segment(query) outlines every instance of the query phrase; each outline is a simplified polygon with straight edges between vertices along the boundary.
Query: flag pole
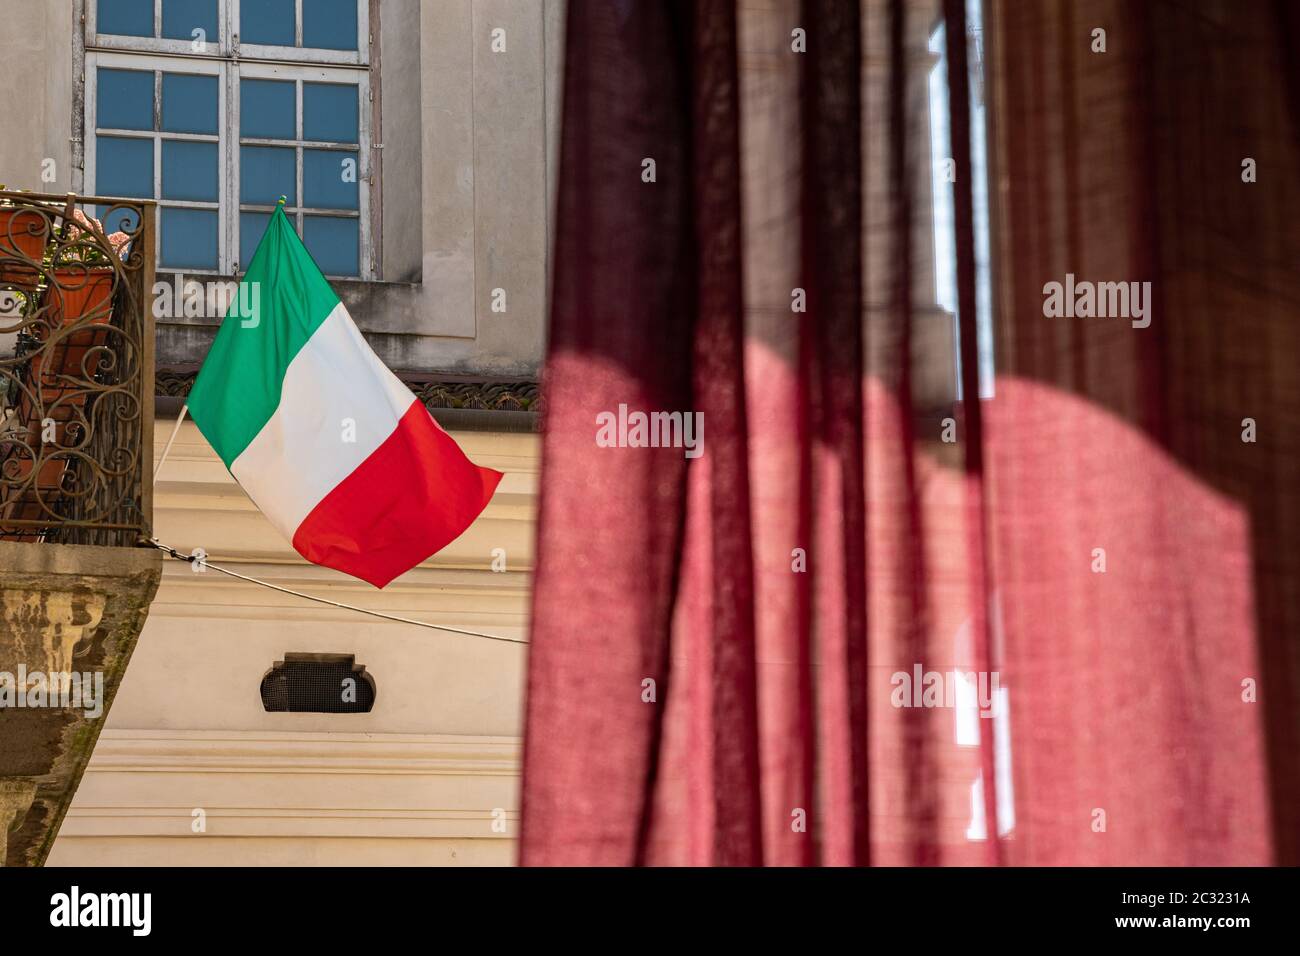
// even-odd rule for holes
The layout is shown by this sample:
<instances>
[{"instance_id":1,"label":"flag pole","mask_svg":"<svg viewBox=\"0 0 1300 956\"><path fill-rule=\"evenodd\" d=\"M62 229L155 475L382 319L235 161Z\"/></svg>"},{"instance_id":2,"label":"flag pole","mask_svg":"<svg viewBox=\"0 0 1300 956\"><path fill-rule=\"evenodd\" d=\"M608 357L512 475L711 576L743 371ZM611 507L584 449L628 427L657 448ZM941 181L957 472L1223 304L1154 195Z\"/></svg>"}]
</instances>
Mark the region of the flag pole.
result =
<instances>
[{"instance_id":1,"label":"flag pole","mask_svg":"<svg viewBox=\"0 0 1300 956\"><path fill-rule=\"evenodd\" d=\"M155 468L153 479L156 485L157 478L162 466L166 459L178 434L179 430L188 410L188 404L183 404L170 436L164 448L161 456Z\"/></svg>"}]
</instances>

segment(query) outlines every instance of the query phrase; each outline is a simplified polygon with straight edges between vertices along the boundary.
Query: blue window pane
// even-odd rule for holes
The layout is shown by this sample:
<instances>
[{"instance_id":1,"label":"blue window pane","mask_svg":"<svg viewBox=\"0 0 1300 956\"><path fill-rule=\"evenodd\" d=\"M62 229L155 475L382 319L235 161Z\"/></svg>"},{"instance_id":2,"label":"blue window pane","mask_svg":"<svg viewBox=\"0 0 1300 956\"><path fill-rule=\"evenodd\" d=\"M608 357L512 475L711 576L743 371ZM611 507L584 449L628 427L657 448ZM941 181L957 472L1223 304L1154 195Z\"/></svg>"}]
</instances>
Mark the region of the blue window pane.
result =
<instances>
[{"instance_id":1,"label":"blue window pane","mask_svg":"<svg viewBox=\"0 0 1300 956\"><path fill-rule=\"evenodd\" d=\"M305 206L317 208L338 209L358 209L358 153L351 151L344 151L304 150L303 186Z\"/></svg>"},{"instance_id":2,"label":"blue window pane","mask_svg":"<svg viewBox=\"0 0 1300 956\"><path fill-rule=\"evenodd\" d=\"M97 13L97 32L107 34L149 37L154 37L153 0L98 0Z\"/></svg>"},{"instance_id":3,"label":"blue window pane","mask_svg":"<svg viewBox=\"0 0 1300 956\"><path fill-rule=\"evenodd\" d=\"M161 248L160 265L171 267L216 269L218 254L218 216L216 211L164 208L161 212Z\"/></svg>"},{"instance_id":4,"label":"blue window pane","mask_svg":"<svg viewBox=\"0 0 1300 956\"><path fill-rule=\"evenodd\" d=\"M255 44L289 46L295 46L295 17L294 0L262 0L255 4L242 4L240 11L240 39L242 44Z\"/></svg>"},{"instance_id":5,"label":"blue window pane","mask_svg":"<svg viewBox=\"0 0 1300 956\"><path fill-rule=\"evenodd\" d=\"M154 73L145 71L130 71L100 68L97 75L96 120L98 128L113 129L152 130L153 125Z\"/></svg>"},{"instance_id":6,"label":"blue window pane","mask_svg":"<svg viewBox=\"0 0 1300 956\"><path fill-rule=\"evenodd\" d=\"M356 0L303 0L303 47L357 51L358 28Z\"/></svg>"},{"instance_id":7,"label":"blue window pane","mask_svg":"<svg viewBox=\"0 0 1300 956\"><path fill-rule=\"evenodd\" d=\"M162 100L161 127L164 131L217 134L218 97L218 81L216 76L164 73L162 79Z\"/></svg>"},{"instance_id":8,"label":"blue window pane","mask_svg":"<svg viewBox=\"0 0 1300 956\"><path fill-rule=\"evenodd\" d=\"M218 152L216 143L208 143L164 140L161 145L162 177L161 189L162 199L217 202L218 198Z\"/></svg>"},{"instance_id":9,"label":"blue window pane","mask_svg":"<svg viewBox=\"0 0 1300 956\"><path fill-rule=\"evenodd\" d=\"M274 204L283 194L289 206L296 206L296 151L292 148L242 146L241 150L240 197L241 202L259 204Z\"/></svg>"},{"instance_id":10,"label":"blue window pane","mask_svg":"<svg viewBox=\"0 0 1300 956\"><path fill-rule=\"evenodd\" d=\"M143 198L153 198L153 141L149 139L135 139L101 136L96 140L96 178L95 191L101 195Z\"/></svg>"},{"instance_id":11,"label":"blue window pane","mask_svg":"<svg viewBox=\"0 0 1300 956\"><path fill-rule=\"evenodd\" d=\"M200 39L209 44L218 44L217 0L163 0L162 9L162 36L166 38L193 40ZM202 34L196 38L194 30L201 30Z\"/></svg>"},{"instance_id":12,"label":"blue window pane","mask_svg":"<svg viewBox=\"0 0 1300 956\"><path fill-rule=\"evenodd\" d=\"M358 87L354 85L304 83L303 96L303 138L309 141L351 143L358 143Z\"/></svg>"},{"instance_id":13,"label":"blue window pane","mask_svg":"<svg viewBox=\"0 0 1300 956\"><path fill-rule=\"evenodd\" d=\"M305 216L304 221L304 244L320 269L327 275L359 276L359 219L317 216Z\"/></svg>"},{"instance_id":14,"label":"blue window pane","mask_svg":"<svg viewBox=\"0 0 1300 956\"><path fill-rule=\"evenodd\" d=\"M241 137L279 139L296 139L296 105L295 86L292 81L277 81L242 79L240 85L240 115Z\"/></svg>"},{"instance_id":15,"label":"blue window pane","mask_svg":"<svg viewBox=\"0 0 1300 956\"><path fill-rule=\"evenodd\" d=\"M239 269L246 272L252 260L258 245L262 238L270 219L270 213L241 212L239 219L240 252L239 261Z\"/></svg>"}]
</instances>

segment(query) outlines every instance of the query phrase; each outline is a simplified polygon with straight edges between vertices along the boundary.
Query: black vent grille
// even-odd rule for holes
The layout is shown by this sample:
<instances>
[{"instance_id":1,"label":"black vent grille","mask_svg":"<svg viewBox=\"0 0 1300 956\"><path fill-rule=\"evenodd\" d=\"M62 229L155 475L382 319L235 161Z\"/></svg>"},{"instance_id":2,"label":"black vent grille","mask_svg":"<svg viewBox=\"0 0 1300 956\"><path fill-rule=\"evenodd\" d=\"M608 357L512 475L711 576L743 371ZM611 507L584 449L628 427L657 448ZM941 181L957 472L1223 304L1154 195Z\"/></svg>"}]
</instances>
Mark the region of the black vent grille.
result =
<instances>
[{"instance_id":1,"label":"black vent grille","mask_svg":"<svg viewBox=\"0 0 1300 956\"><path fill-rule=\"evenodd\" d=\"M331 713L369 713L373 707L376 694L375 683L364 667L355 664L353 655L286 654L284 661L277 661L262 679L260 691L264 709L268 712Z\"/></svg>"}]
</instances>

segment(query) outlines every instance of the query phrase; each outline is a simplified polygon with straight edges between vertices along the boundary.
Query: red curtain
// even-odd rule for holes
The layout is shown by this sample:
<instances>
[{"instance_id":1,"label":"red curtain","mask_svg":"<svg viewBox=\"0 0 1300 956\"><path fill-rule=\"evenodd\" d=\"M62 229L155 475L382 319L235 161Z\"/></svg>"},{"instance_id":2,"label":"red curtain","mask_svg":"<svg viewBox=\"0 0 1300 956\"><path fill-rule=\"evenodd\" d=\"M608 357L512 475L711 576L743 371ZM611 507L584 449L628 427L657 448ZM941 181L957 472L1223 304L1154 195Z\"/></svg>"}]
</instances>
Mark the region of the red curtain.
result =
<instances>
[{"instance_id":1,"label":"red curtain","mask_svg":"<svg viewBox=\"0 0 1300 956\"><path fill-rule=\"evenodd\" d=\"M1297 29L1286 5L1148 4L863 0L570 1L540 513L525 739L521 862L533 865L1259 864L1300 861L1296 687L1300 687L1300 570L1296 559L1300 332ZM1151 282L1149 327L1121 318L1047 317L1043 287L1068 275L1096 282ZM611 444L604 423L654 411L702 421L702 449Z\"/></svg>"}]
</instances>

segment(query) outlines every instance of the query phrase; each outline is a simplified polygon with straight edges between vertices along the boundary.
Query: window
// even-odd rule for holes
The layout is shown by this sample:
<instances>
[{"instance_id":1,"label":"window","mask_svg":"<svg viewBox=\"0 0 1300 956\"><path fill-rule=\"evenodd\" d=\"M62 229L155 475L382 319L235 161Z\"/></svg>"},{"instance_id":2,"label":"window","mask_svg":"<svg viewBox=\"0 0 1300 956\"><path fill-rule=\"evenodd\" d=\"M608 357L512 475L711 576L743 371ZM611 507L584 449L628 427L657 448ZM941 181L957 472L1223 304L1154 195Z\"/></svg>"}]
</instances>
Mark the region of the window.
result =
<instances>
[{"instance_id":1,"label":"window","mask_svg":"<svg viewBox=\"0 0 1300 956\"><path fill-rule=\"evenodd\" d=\"M329 276L373 278L368 191L371 178L367 0L87 0L85 189L89 194L154 199L159 203L158 269L233 275L245 269L280 196L317 265Z\"/></svg>"},{"instance_id":2,"label":"window","mask_svg":"<svg viewBox=\"0 0 1300 956\"><path fill-rule=\"evenodd\" d=\"M986 113L984 100L982 0L968 0L967 7L973 222L976 268L976 321L981 399L992 399L994 389L994 361L991 278ZM957 317L956 245L953 185L944 170L950 154L950 140L945 27L940 23L930 35L929 49L936 59L928 77L936 290L937 304L954 316L957 340L960 335ZM961 397L960 351L955 358L957 365L957 396Z\"/></svg>"}]
</instances>

